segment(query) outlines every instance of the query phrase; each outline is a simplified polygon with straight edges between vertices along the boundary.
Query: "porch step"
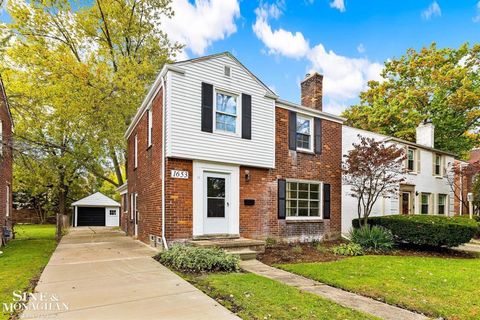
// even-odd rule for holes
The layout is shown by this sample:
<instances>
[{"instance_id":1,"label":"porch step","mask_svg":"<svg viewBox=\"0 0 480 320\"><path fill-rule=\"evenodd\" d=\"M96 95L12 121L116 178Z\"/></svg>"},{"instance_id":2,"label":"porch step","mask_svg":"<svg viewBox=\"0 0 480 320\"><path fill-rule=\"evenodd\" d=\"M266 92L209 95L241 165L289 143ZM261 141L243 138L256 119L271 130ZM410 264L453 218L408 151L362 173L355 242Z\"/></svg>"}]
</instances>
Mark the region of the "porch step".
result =
<instances>
[{"instance_id":1,"label":"porch step","mask_svg":"<svg viewBox=\"0 0 480 320\"><path fill-rule=\"evenodd\" d=\"M189 244L199 247L209 248L216 247L220 248L229 253L239 254L242 260L255 259L257 254L265 252L265 241L261 240L250 239L244 238L238 238L234 239L230 238L212 238L214 239L202 240L197 240L197 239L189 241Z\"/></svg>"}]
</instances>

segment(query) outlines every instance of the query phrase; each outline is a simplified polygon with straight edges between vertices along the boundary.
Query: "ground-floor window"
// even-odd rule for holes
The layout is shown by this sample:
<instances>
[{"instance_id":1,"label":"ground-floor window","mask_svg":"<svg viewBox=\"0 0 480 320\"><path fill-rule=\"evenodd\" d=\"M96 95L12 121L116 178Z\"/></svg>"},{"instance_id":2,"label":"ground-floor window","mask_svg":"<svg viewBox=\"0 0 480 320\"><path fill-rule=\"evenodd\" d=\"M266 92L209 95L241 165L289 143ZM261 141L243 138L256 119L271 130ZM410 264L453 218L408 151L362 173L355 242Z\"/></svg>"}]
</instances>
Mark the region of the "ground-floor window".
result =
<instances>
[{"instance_id":1,"label":"ground-floor window","mask_svg":"<svg viewBox=\"0 0 480 320\"><path fill-rule=\"evenodd\" d=\"M317 182L303 182L287 181L286 204L287 216L292 217L321 217L320 204L320 197L321 183Z\"/></svg>"},{"instance_id":2,"label":"ground-floor window","mask_svg":"<svg viewBox=\"0 0 480 320\"><path fill-rule=\"evenodd\" d=\"M445 194L438 194L438 214L445 215L446 213L446 203L447 195Z\"/></svg>"},{"instance_id":3,"label":"ground-floor window","mask_svg":"<svg viewBox=\"0 0 480 320\"><path fill-rule=\"evenodd\" d=\"M430 194L428 193L422 193L421 196L421 214L429 214L430 204Z\"/></svg>"}]
</instances>

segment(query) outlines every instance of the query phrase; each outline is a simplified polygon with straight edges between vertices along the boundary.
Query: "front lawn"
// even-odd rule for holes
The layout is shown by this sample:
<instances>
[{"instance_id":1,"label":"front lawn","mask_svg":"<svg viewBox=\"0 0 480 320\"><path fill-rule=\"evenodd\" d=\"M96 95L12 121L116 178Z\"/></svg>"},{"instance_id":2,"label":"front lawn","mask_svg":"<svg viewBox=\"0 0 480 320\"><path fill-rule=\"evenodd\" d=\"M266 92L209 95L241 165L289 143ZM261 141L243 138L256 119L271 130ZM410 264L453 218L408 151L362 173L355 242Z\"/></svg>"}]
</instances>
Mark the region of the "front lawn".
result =
<instances>
[{"instance_id":1,"label":"front lawn","mask_svg":"<svg viewBox=\"0 0 480 320\"><path fill-rule=\"evenodd\" d=\"M198 277L184 276L190 281L210 296L235 313L243 319L358 319L376 319L376 318L341 306L335 303L317 296L260 276L248 273L233 273L229 274L212 274Z\"/></svg>"},{"instance_id":2,"label":"front lawn","mask_svg":"<svg viewBox=\"0 0 480 320\"><path fill-rule=\"evenodd\" d=\"M51 225L18 225L15 227L16 235L16 239L11 241L4 247L0 249L4 253L0 255L0 302L5 303L12 301L12 291L17 290L22 291L27 289L31 289L31 281L37 278L44 267L47 263L56 246L55 235L55 226ZM0 319L8 319L9 315L5 314L0 310Z\"/></svg>"},{"instance_id":3,"label":"front lawn","mask_svg":"<svg viewBox=\"0 0 480 320\"><path fill-rule=\"evenodd\" d=\"M362 256L343 259L335 262L289 264L279 265L283 269L337 287L382 300L386 302L436 317L443 317L449 319L480 319L480 278L479 274L480 266L480 259L452 259L425 257L395 256Z\"/></svg>"}]
</instances>

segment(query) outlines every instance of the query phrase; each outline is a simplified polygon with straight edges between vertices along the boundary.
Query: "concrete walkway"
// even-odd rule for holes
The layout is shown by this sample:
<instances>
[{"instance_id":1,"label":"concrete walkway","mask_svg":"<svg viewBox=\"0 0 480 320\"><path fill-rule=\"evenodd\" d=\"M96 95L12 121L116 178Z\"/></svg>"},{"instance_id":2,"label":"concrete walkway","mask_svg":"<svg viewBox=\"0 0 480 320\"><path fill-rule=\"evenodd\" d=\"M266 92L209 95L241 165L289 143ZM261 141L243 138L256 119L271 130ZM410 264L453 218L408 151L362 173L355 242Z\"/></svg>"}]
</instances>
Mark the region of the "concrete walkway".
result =
<instances>
[{"instance_id":1,"label":"concrete walkway","mask_svg":"<svg viewBox=\"0 0 480 320\"><path fill-rule=\"evenodd\" d=\"M377 301L376 300L335 288L316 281L275 268L264 264L256 260L241 261L241 267L245 270L286 284L317 295L335 302L343 306L373 315L382 319L391 320L419 320L430 319L422 315Z\"/></svg>"},{"instance_id":2,"label":"concrete walkway","mask_svg":"<svg viewBox=\"0 0 480 320\"><path fill-rule=\"evenodd\" d=\"M151 258L157 252L142 243L125 236L121 232L106 228L83 228L71 228L69 233L61 241L43 272L35 291L35 295L22 315L22 319L185 319L240 319L228 310L165 267ZM58 300L56 304L50 304L47 311L34 311L34 307L45 306L34 301L34 298L45 300Z\"/></svg>"}]
</instances>

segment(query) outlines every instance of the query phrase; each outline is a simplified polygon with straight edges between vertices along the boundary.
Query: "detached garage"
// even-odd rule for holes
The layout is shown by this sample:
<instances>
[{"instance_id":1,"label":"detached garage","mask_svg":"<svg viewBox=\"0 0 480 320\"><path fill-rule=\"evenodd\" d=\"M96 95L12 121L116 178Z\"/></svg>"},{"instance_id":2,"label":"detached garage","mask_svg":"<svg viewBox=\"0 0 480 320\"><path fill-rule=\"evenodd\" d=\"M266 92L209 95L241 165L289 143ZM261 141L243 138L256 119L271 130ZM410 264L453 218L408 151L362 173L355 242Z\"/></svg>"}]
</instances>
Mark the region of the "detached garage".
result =
<instances>
[{"instance_id":1,"label":"detached garage","mask_svg":"<svg viewBox=\"0 0 480 320\"><path fill-rule=\"evenodd\" d=\"M112 199L99 192L97 192L73 203L74 211L73 227L82 226L119 226L120 216L120 204Z\"/></svg>"}]
</instances>

